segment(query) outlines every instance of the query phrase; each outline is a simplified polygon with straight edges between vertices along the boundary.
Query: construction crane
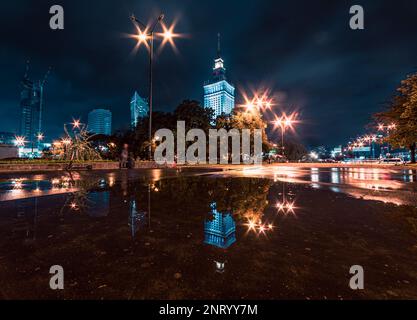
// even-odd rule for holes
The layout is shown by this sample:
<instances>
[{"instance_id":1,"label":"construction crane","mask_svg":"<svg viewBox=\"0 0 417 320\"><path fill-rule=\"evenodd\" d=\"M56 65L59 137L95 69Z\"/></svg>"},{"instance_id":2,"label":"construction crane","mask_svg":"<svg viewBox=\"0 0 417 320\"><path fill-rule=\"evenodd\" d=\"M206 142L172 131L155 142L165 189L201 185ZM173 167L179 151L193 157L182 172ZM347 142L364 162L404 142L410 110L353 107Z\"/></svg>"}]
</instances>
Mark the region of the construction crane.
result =
<instances>
[{"instance_id":1,"label":"construction crane","mask_svg":"<svg viewBox=\"0 0 417 320\"><path fill-rule=\"evenodd\" d=\"M41 134L42 119L43 101L43 92L44 86L51 71L51 67L49 67L42 81L39 81L40 98L39 113L39 119L38 134Z\"/></svg>"}]
</instances>

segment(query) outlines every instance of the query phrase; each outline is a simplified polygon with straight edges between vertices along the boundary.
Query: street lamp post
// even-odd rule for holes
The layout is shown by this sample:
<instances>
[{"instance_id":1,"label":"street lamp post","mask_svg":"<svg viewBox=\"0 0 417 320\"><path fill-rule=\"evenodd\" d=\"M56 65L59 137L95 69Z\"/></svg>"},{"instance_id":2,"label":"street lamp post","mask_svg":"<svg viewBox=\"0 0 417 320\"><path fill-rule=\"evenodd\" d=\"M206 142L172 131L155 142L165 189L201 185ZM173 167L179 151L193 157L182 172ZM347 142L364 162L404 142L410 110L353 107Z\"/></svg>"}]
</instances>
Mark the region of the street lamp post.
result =
<instances>
[{"instance_id":1,"label":"street lamp post","mask_svg":"<svg viewBox=\"0 0 417 320\"><path fill-rule=\"evenodd\" d=\"M154 32L157 25L161 23L164 18L164 14L161 14L154 23L148 32L146 25L141 22L133 15L131 17L132 22L139 25L140 27L144 28L145 32L144 36L150 40L149 55L149 160L152 160L152 122L153 100L153 66L154 44Z\"/></svg>"},{"instance_id":2,"label":"street lamp post","mask_svg":"<svg viewBox=\"0 0 417 320\"><path fill-rule=\"evenodd\" d=\"M284 115L276 119L274 122L275 125L280 127L281 131L281 154L284 159L285 153L284 140L284 136L287 128L292 126L295 122L294 118L294 114L288 116L284 114Z\"/></svg>"}]
</instances>

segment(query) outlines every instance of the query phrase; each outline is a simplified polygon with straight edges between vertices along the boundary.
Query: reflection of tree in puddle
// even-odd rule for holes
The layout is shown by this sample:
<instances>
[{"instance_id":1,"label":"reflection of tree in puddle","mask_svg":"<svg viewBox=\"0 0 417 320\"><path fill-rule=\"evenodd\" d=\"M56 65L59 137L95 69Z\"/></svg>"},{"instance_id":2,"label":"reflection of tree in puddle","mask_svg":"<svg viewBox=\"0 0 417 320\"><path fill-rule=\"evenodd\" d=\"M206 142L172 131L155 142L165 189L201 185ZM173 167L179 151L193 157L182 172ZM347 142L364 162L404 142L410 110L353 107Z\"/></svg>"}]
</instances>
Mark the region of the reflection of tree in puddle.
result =
<instances>
[{"instance_id":1,"label":"reflection of tree in puddle","mask_svg":"<svg viewBox=\"0 0 417 320\"><path fill-rule=\"evenodd\" d=\"M295 215L296 206L293 194L287 190L284 183L282 183L282 191L277 194L279 200L270 204L268 198L273 181L269 179L249 178L216 178L195 176L191 177L178 177L174 179L137 179L129 180L129 176L121 174L118 185L112 182L113 188L109 189L110 184L108 181L78 176L77 180L70 178L68 184L76 186L77 191L69 194L61 211L66 209L72 212L83 212L92 217L106 216L109 211L110 196L121 196L122 203L128 213L128 219L127 223L132 237L135 238L139 230L145 228L151 229L151 211L169 210L175 208L181 212L193 214L197 212L208 213L204 220L205 243L222 249L226 249L236 242L236 224L246 227L246 233L254 233L258 236L266 235L276 229L275 217L277 213L287 215ZM277 210L271 210L272 214L265 216L266 209L271 205Z\"/></svg>"},{"instance_id":2,"label":"reflection of tree in puddle","mask_svg":"<svg viewBox=\"0 0 417 320\"><path fill-rule=\"evenodd\" d=\"M226 178L188 177L181 177L174 180L167 179L156 182L152 187L152 191L158 193L158 203L169 203L171 207L178 208L182 211L199 212L208 212L208 216L205 220L205 231L216 228L218 236L215 240L213 234L206 234L206 243L223 248L229 247L234 241L229 242L228 238L229 226L235 223L245 226L249 234L253 232L259 235L264 235L274 230L276 226L274 224L275 214L266 218L265 213L270 204L268 198L269 191L274 182L270 179L230 177ZM297 209L295 204L294 195L285 188L286 184L282 182L282 192L278 193L279 201L273 203L276 209L276 213L287 215L295 215ZM213 240L207 240L210 236Z\"/></svg>"},{"instance_id":3,"label":"reflection of tree in puddle","mask_svg":"<svg viewBox=\"0 0 417 320\"><path fill-rule=\"evenodd\" d=\"M68 209L73 212L81 212L89 214L91 216L104 216L108 214L109 210L109 205L110 193L104 189L110 184L104 179L100 179L88 176L84 176L77 173L70 172L65 176L61 177L61 180L55 179L51 182L56 185L58 184L62 184L67 188L75 190L68 193L65 202L60 211L60 214L63 214L64 210Z\"/></svg>"}]
</instances>

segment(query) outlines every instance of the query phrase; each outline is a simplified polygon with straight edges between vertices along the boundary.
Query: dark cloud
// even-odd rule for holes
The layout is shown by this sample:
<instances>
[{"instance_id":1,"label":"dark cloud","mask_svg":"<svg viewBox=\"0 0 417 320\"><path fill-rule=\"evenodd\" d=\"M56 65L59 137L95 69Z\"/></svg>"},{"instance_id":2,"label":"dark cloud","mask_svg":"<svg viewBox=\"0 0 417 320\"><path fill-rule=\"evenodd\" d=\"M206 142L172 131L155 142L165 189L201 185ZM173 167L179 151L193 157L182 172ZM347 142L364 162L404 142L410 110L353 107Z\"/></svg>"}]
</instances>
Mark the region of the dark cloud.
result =
<instances>
[{"instance_id":1,"label":"dark cloud","mask_svg":"<svg viewBox=\"0 0 417 320\"><path fill-rule=\"evenodd\" d=\"M178 55L168 47L158 56L155 66L155 105L157 110L171 110L184 98L202 99L202 84L209 77L216 49L216 33L222 32L222 51L230 80L240 89L249 92L251 88L267 87L282 98L276 110L298 108L305 122L298 129L299 135L307 144L338 144L361 132L370 119L370 114L381 108L405 74L415 71L417 63L416 21L417 5L416 1L359 1L366 11L365 31L353 31L348 28L349 7L358 1L303 0L283 1L203 1L25 1L3 2L0 6L1 29L0 66L0 131L17 131L19 119L19 82L24 72L26 58L30 59L32 67L30 75L33 80L42 78L48 67L52 66L53 70L46 89L44 128L48 137L60 135L63 122L79 116L86 121L88 110L97 107L109 107L114 115L114 128L125 128L129 122L129 101L134 89L147 96L147 53L142 47L136 55L131 54L135 42L122 35L134 31L128 16L133 12L144 21L161 11L165 13L167 21L178 19L177 30L188 35L185 39L177 39ZM65 8L65 31L53 31L49 29L49 6L60 3ZM238 92L238 101L242 99Z\"/></svg>"}]
</instances>

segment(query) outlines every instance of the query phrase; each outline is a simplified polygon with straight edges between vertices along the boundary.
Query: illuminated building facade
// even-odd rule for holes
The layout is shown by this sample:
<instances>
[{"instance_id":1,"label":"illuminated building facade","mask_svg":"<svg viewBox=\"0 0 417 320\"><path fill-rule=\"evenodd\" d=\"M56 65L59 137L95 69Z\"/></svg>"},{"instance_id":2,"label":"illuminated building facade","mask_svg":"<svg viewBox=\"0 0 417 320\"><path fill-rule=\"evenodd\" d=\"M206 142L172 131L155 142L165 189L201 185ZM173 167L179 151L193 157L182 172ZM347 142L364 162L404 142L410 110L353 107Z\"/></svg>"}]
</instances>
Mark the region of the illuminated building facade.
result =
<instances>
[{"instance_id":1,"label":"illuminated building facade","mask_svg":"<svg viewBox=\"0 0 417 320\"><path fill-rule=\"evenodd\" d=\"M235 237L236 230L235 221L230 213L222 213L217 211L215 202L211 205L212 215L212 219L206 220L204 225L204 229L205 235L204 243L225 249L231 246L236 240L236 235Z\"/></svg>"},{"instance_id":2,"label":"illuminated building facade","mask_svg":"<svg viewBox=\"0 0 417 320\"><path fill-rule=\"evenodd\" d=\"M226 78L226 70L224 66L224 61L221 57L220 52L220 35L218 35L218 44L217 57L215 61L211 80L205 83L204 88L204 108L211 108L214 112L215 118L222 114L226 114L227 115L231 113L235 105L235 90L234 86L229 83Z\"/></svg>"},{"instance_id":3,"label":"illuminated building facade","mask_svg":"<svg viewBox=\"0 0 417 320\"><path fill-rule=\"evenodd\" d=\"M104 109L93 109L88 115L88 131L92 133L99 134L110 135L111 133L112 114L111 111Z\"/></svg>"},{"instance_id":4,"label":"illuminated building facade","mask_svg":"<svg viewBox=\"0 0 417 320\"><path fill-rule=\"evenodd\" d=\"M14 134L10 132L0 132L0 144L9 145L14 145L15 141L15 134Z\"/></svg>"},{"instance_id":5,"label":"illuminated building facade","mask_svg":"<svg viewBox=\"0 0 417 320\"><path fill-rule=\"evenodd\" d=\"M36 137L41 130L41 93L42 87L41 85L30 80L26 75L22 81L22 87L20 101L21 118L19 134L24 137L29 145L34 145L38 142Z\"/></svg>"},{"instance_id":6,"label":"illuminated building facade","mask_svg":"<svg viewBox=\"0 0 417 320\"><path fill-rule=\"evenodd\" d=\"M139 118L143 118L148 116L149 110L149 106L147 101L141 97L140 98L139 94L135 91L130 103L131 119L131 126L132 128L136 128L138 121Z\"/></svg>"}]
</instances>

